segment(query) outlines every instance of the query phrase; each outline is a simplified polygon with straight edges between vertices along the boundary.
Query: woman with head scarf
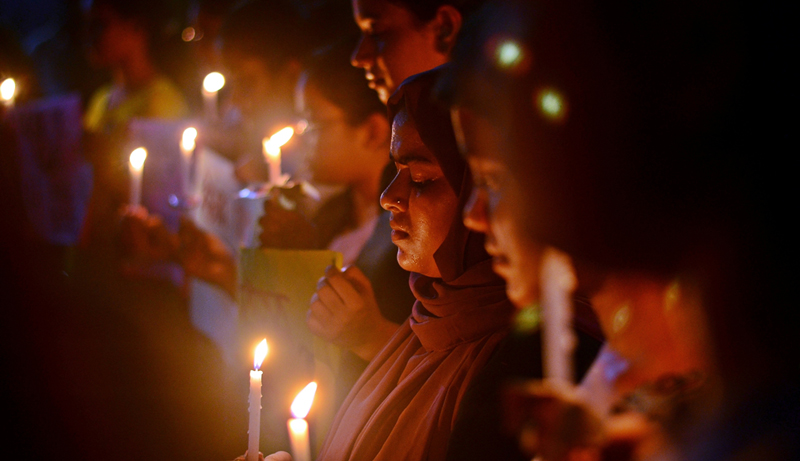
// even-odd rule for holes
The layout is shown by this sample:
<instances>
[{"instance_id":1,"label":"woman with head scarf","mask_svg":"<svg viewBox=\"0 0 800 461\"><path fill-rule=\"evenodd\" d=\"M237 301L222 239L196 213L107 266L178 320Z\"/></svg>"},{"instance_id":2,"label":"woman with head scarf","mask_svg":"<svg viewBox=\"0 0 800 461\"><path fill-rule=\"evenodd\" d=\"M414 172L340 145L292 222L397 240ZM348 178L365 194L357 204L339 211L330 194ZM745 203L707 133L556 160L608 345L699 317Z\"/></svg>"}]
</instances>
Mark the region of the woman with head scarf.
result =
<instances>
[{"instance_id":1,"label":"woman with head scarf","mask_svg":"<svg viewBox=\"0 0 800 461\"><path fill-rule=\"evenodd\" d=\"M465 389L505 336L513 308L505 296L503 281L491 271L491 261L484 250L481 236L466 229L461 221L460 211L471 188L471 176L457 150L448 112L432 103L430 95L436 76L434 72L416 76L405 83L391 101L392 129L391 157L397 167L397 175L381 196L381 205L391 212L392 241L398 246L397 259L402 267L411 272L410 285L417 300L410 317L371 362L342 405L318 459L323 460L442 459L456 413ZM312 301L312 308L323 309L342 287L328 279Z\"/></svg>"}]
</instances>

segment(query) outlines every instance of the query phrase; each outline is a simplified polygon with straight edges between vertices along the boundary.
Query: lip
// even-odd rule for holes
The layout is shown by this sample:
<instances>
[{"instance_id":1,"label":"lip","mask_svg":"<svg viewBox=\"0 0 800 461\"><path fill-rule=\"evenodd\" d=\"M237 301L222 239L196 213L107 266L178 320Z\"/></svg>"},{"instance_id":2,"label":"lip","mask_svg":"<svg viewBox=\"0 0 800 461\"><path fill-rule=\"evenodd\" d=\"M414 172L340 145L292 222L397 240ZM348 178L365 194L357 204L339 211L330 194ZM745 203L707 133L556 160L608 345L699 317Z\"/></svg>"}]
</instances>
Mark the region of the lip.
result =
<instances>
[{"instance_id":1,"label":"lip","mask_svg":"<svg viewBox=\"0 0 800 461\"><path fill-rule=\"evenodd\" d=\"M395 220L390 220L391 235L392 241L401 240L405 239L409 237L409 233L406 228L402 226L397 224Z\"/></svg>"}]
</instances>

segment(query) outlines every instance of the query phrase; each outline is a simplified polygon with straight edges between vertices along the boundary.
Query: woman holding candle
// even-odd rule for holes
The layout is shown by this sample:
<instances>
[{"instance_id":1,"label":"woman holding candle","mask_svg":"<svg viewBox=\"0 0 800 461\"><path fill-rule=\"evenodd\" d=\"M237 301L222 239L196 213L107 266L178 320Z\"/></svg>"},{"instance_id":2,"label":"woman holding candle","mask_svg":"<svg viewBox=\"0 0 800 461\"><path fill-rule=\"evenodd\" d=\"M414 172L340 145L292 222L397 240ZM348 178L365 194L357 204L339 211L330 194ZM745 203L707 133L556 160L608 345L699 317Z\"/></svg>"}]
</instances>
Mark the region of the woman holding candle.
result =
<instances>
[{"instance_id":1,"label":"woman holding candle","mask_svg":"<svg viewBox=\"0 0 800 461\"><path fill-rule=\"evenodd\" d=\"M759 210L778 197L775 172L761 171L755 158L759 141L780 129L742 130L739 124L752 109L745 94L765 76L755 58L750 67L740 66L742 56L760 57L755 41L743 41L733 24L745 24L736 9L662 2L645 10L577 1L557 4L511 2L488 9L455 53L456 67L446 82L444 93L456 104L470 165L478 183L464 216L468 227L487 234L487 247L509 286L511 299L524 304L537 297L538 281L526 266L548 244L571 254L581 291L591 297L616 360L605 353L580 390L598 414L606 416L611 403L647 416L649 421L637 427L641 444L629 453L635 458L659 452L675 459L793 459L798 455L797 395L796 348L791 348L793 327L772 323L757 314L757 305L779 303L786 290L776 263L783 258L770 241L781 230ZM544 459L566 459L567 455L611 459L597 436L586 446L556 436L537 448L556 448ZM699 48L687 29L719 38ZM454 441L452 460L469 445L474 433ZM696 89L711 71L716 83L697 97ZM503 46L516 49L514 60L501 60ZM610 402L597 392L596 383L611 388ZM605 441L615 443L612 423ZM491 452L492 440L478 439ZM714 62L713 69L697 64Z\"/></svg>"},{"instance_id":2,"label":"woman holding candle","mask_svg":"<svg viewBox=\"0 0 800 461\"><path fill-rule=\"evenodd\" d=\"M83 242L98 241L110 245L109 238L114 234L113 226L118 208L128 200L128 157L131 152L124 152L127 122L136 117L178 119L187 115L188 109L180 92L158 69L153 58L152 49L161 31L161 3L156 1L131 2L124 0L96 0L91 5L88 15L90 58L96 66L109 69L114 81L96 91L87 105L84 121L85 130L84 145L86 154L93 167L94 188L83 232Z\"/></svg>"},{"instance_id":3,"label":"woman holding candle","mask_svg":"<svg viewBox=\"0 0 800 461\"><path fill-rule=\"evenodd\" d=\"M483 250L481 237L465 229L458 214L471 184L470 176L456 149L448 114L431 103L430 96L435 74L423 74L409 81L395 96L390 106L393 117L392 157L399 171L381 197L381 205L391 213L392 240L398 248L397 259L402 267L412 272L410 283L417 300L411 316L371 362L342 405L318 460L359 459L439 459L443 457L453 420L466 387L505 336L513 309L505 296L503 282L491 272L491 260ZM338 291L347 289L335 279L327 279L312 301L312 316L322 315L337 304Z\"/></svg>"}]
</instances>

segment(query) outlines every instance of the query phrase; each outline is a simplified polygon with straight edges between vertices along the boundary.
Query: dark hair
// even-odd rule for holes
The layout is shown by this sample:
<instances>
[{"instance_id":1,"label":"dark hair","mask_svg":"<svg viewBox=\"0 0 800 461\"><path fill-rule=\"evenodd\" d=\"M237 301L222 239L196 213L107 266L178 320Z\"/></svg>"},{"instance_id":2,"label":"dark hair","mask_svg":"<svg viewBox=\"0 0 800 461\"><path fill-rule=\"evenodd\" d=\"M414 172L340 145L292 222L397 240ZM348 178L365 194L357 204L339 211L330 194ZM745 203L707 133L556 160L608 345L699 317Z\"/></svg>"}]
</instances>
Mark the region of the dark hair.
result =
<instances>
[{"instance_id":1,"label":"dark hair","mask_svg":"<svg viewBox=\"0 0 800 461\"><path fill-rule=\"evenodd\" d=\"M362 71L350 65L349 58L351 51L355 45L355 39L343 40L315 52L308 61L304 71L308 82L321 92L323 96L343 111L349 125L357 125L366 120L371 114L378 113L385 115L387 111L375 92L368 87Z\"/></svg>"},{"instance_id":2,"label":"dark hair","mask_svg":"<svg viewBox=\"0 0 800 461\"><path fill-rule=\"evenodd\" d=\"M244 54L262 59L271 68L280 69L293 59L303 59L310 51L312 42L306 29L306 20L289 0L250 0L236 7L225 20L220 33L223 50L233 49Z\"/></svg>"},{"instance_id":3,"label":"dark hair","mask_svg":"<svg viewBox=\"0 0 800 461\"><path fill-rule=\"evenodd\" d=\"M419 21L424 23L433 19L439 7L446 5L450 5L456 8L462 15L465 18L469 17L482 4L484 0L388 0L389 2L400 6L412 12Z\"/></svg>"}]
</instances>

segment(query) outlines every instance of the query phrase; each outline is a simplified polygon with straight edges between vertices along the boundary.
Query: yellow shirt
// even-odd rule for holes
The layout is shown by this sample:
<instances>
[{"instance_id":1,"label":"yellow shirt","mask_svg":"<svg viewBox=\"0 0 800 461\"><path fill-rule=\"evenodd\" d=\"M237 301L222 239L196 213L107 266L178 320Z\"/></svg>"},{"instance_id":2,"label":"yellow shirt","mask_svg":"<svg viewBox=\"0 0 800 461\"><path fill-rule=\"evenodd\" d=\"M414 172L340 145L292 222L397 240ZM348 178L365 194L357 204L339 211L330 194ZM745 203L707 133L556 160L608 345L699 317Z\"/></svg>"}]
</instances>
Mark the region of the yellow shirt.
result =
<instances>
[{"instance_id":1,"label":"yellow shirt","mask_svg":"<svg viewBox=\"0 0 800 461\"><path fill-rule=\"evenodd\" d=\"M109 133L124 125L133 118L150 118L179 119L188 115L188 108L182 94L173 83L163 76L158 76L151 83L144 87L126 94L123 90L110 84L100 88L92 97L88 105L84 119L84 128L90 132L104 132Z\"/></svg>"}]
</instances>

